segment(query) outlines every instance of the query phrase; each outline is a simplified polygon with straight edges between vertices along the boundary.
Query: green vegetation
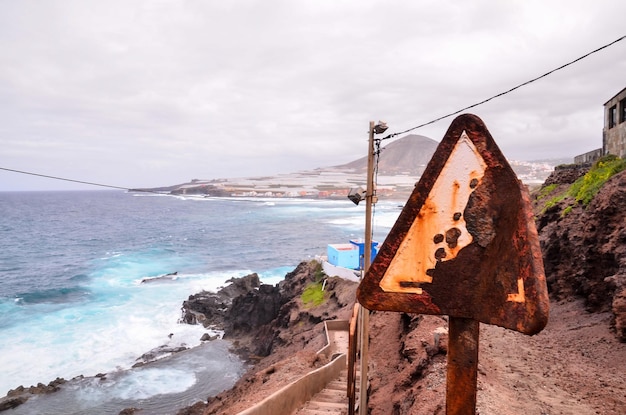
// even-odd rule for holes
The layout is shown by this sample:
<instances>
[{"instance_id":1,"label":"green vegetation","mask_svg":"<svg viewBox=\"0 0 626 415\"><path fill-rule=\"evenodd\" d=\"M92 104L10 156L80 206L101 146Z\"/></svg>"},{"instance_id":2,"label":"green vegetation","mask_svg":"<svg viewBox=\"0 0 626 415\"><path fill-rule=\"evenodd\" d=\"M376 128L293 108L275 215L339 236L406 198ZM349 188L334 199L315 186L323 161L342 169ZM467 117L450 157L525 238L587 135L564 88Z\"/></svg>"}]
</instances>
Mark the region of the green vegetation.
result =
<instances>
[{"instance_id":1,"label":"green vegetation","mask_svg":"<svg viewBox=\"0 0 626 415\"><path fill-rule=\"evenodd\" d=\"M327 277L323 270L322 264L316 261L315 260L316 264L313 276L314 282L310 283L304 290L301 296L302 301L304 305L314 306L318 306L322 304L325 300L325 293L322 289L324 285L324 281Z\"/></svg>"},{"instance_id":2,"label":"green vegetation","mask_svg":"<svg viewBox=\"0 0 626 415\"><path fill-rule=\"evenodd\" d=\"M556 166L555 169L561 169L568 168L577 167L578 165L574 163L568 163L570 164L565 163L567 164L561 164Z\"/></svg>"},{"instance_id":3,"label":"green vegetation","mask_svg":"<svg viewBox=\"0 0 626 415\"><path fill-rule=\"evenodd\" d=\"M561 214L561 218L573 211L573 203L579 203L586 207L593 199L605 182L614 175L626 169L626 160L613 155L609 155L597 160L586 174L578 179L566 190L555 194L558 185L553 184L543 187L538 193L536 197L537 201L544 199L546 200L542 209L542 213L555 206L568 197L573 199L568 204Z\"/></svg>"},{"instance_id":4,"label":"green vegetation","mask_svg":"<svg viewBox=\"0 0 626 415\"><path fill-rule=\"evenodd\" d=\"M626 160L620 158L613 155L608 155L598 160L587 173L571 185L567 193L570 196L574 198L577 202L581 202L584 206L588 205L606 181L614 175L626 169Z\"/></svg>"},{"instance_id":5,"label":"green vegetation","mask_svg":"<svg viewBox=\"0 0 626 415\"><path fill-rule=\"evenodd\" d=\"M321 282L327 277L320 263L317 267L315 270L314 277L315 282L319 283Z\"/></svg>"},{"instance_id":6,"label":"green vegetation","mask_svg":"<svg viewBox=\"0 0 626 415\"><path fill-rule=\"evenodd\" d=\"M559 195L555 196L546 202L542 211L542 213L556 205L563 200L567 196L567 192L564 193Z\"/></svg>"},{"instance_id":7,"label":"green vegetation","mask_svg":"<svg viewBox=\"0 0 626 415\"><path fill-rule=\"evenodd\" d=\"M572 211L573 207L570 205L565 208L561 214L561 217L563 217L570 213Z\"/></svg>"},{"instance_id":8,"label":"green vegetation","mask_svg":"<svg viewBox=\"0 0 626 415\"><path fill-rule=\"evenodd\" d=\"M325 298L325 293L322 289L323 284L319 282L309 284L306 288L305 288L301 297L304 305L319 306L324 302Z\"/></svg>"},{"instance_id":9,"label":"green vegetation","mask_svg":"<svg viewBox=\"0 0 626 415\"><path fill-rule=\"evenodd\" d=\"M557 184L552 184L542 188L538 193L536 199L539 200L543 199L544 198L557 188Z\"/></svg>"},{"instance_id":10,"label":"green vegetation","mask_svg":"<svg viewBox=\"0 0 626 415\"><path fill-rule=\"evenodd\" d=\"M563 190L555 195L552 195L559 185L555 184L552 184L547 186L546 186L539 191L536 197L537 201L544 199L551 195L553 196L546 201L541 212L542 214L566 198L567 194L567 190Z\"/></svg>"}]
</instances>

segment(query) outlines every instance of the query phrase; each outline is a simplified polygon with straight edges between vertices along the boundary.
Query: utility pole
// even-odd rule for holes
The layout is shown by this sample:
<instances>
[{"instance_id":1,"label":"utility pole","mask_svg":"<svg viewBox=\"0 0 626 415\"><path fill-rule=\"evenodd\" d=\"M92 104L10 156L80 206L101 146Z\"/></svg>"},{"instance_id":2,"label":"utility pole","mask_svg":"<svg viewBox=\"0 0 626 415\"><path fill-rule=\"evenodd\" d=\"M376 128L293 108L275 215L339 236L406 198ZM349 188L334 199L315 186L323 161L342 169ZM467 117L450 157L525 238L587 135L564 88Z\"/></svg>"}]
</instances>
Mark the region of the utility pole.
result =
<instances>
[{"instance_id":1,"label":"utility pole","mask_svg":"<svg viewBox=\"0 0 626 415\"><path fill-rule=\"evenodd\" d=\"M377 202L374 186L374 159L375 155L374 140L374 134L380 134L387 130L387 126L383 121L376 125L374 121L370 121L369 126L368 154L367 165L367 175L365 225L365 244L364 253L363 274L365 274L369 268L371 263L372 235L372 205ZM368 360L369 338L369 310L361 306L361 348L360 352L361 364L360 371L361 375L360 386L359 415L367 415L368 411L368 396L367 392L368 384Z\"/></svg>"}]
</instances>

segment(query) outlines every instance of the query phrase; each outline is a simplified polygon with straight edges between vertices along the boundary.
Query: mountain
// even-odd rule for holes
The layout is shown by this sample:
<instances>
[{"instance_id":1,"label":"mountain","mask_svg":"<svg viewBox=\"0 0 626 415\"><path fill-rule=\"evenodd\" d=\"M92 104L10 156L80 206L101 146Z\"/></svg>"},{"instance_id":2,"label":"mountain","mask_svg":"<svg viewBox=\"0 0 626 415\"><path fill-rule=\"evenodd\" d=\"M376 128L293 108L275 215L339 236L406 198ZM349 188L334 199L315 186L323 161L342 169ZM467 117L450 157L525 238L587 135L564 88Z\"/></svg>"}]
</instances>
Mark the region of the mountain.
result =
<instances>
[{"instance_id":1,"label":"mountain","mask_svg":"<svg viewBox=\"0 0 626 415\"><path fill-rule=\"evenodd\" d=\"M217 197L295 197L318 198L345 198L350 188L366 186L367 156L344 164L328 167L321 167L314 170L269 176L211 179L195 179L187 183L146 189L131 189L135 191L143 191ZM407 135L380 148L380 154L378 160L378 195L384 198L404 199L411 193L416 182L420 178L438 146L438 141L420 135ZM538 162L510 161L511 166L519 179L528 185L540 185L561 161L555 162L546 161Z\"/></svg>"},{"instance_id":2,"label":"mountain","mask_svg":"<svg viewBox=\"0 0 626 415\"><path fill-rule=\"evenodd\" d=\"M381 148L381 152L379 157L378 170L379 174L386 175L407 175L420 176L434 153L439 143L431 138L419 135L408 135ZM366 156L343 165L335 166L336 168L351 169L357 172L361 172L365 174L367 167L367 156Z\"/></svg>"}]
</instances>

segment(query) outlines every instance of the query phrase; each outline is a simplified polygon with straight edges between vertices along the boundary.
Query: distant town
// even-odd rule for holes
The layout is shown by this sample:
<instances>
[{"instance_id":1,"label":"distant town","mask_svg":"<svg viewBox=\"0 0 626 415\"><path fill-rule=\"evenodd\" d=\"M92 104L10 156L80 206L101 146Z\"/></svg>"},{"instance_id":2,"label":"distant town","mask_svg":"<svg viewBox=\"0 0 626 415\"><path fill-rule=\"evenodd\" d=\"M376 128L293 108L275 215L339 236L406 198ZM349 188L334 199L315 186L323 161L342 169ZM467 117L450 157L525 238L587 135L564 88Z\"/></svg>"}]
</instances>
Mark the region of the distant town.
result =
<instances>
[{"instance_id":1,"label":"distant town","mask_svg":"<svg viewBox=\"0 0 626 415\"><path fill-rule=\"evenodd\" d=\"M365 187L367 156L343 165L293 173L269 176L228 179L194 179L187 183L157 188L132 190L165 193L175 195L191 195L205 197L245 197L334 199L345 198L352 188ZM407 135L382 148L376 179L376 193L379 198L404 199L409 196L439 144L428 137L417 135ZM558 159L534 161L508 161L519 179L531 189L540 186L557 165L574 163L579 164L589 164L610 153L622 158L626 157L626 87L604 104L604 127L602 133L602 147L577 156L573 159Z\"/></svg>"},{"instance_id":2,"label":"distant town","mask_svg":"<svg viewBox=\"0 0 626 415\"><path fill-rule=\"evenodd\" d=\"M147 191L178 195L205 197L239 197L337 199L345 199L351 188L365 187L365 173L358 169L340 166L293 173L269 176L205 180L201 179L194 179L186 183L170 186L147 189L134 189L138 191ZM409 196L420 176L419 174L378 174L377 179L377 197L391 199L404 199ZM571 162L571 160L548 160L539 162L508 161L520 180L530 187L541 185L557 165Z\"/></svg>"}]
</instances>

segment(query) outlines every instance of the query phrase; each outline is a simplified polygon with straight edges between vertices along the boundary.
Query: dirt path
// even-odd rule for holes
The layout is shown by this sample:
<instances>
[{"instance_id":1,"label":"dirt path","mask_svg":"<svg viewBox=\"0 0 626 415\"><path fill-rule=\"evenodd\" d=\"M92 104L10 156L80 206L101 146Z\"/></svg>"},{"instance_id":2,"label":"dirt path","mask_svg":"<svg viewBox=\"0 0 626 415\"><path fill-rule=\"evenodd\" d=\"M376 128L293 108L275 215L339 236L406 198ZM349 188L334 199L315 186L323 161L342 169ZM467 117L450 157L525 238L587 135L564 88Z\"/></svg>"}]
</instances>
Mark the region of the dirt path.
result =
<instances>
[{"instance_id":1,"label":"dirt path","mask_svg":"<svg viewBox=\"0 0 626 415\"><path fill-rule=\"evenodd\" d=\"M481 323L477 415L626 415L626 343L620 343L610 329L610 313L587 313L581 300L551 303L550 319L546 328L536 336L529 336ZM445 326L445 319L437 316L412 317L411 322L402 319L399 313L377 313L372 317L370 352L378 354L378 358L371 355L372 415L445 415L445 386L446 354L434 351L429 361L427 350L433 350L433 333ZM234 414L259 401L298 376L307 372L322 363L315 361L314 352L320 345L315 343L315 347L289 346L280 348L280 355L270 357L242 379L235 388L222 394L205 409L204 414ZM321 328L310 332L311 339L321 337ZM407 324L414 328L402 336L398 335ZM202 414L202 409L196 412L186 414Z\"/></svg>"},{"instance_id":2,"label":"dirt path","mask_svg":"<svg viewBox=\"0 0 626 415\"><path fill-rule=\"evenodd\" d=\"M479 373L478 407L480 415L526 414L549 415L565 414L588 415L611 415L626 414L626 344L618 342L609 329L609 313L585 313L581 300L572 302L553 303L549 322L544 331L533 337L495 327L482 325Z\"/></svg>"}]
</instances>

